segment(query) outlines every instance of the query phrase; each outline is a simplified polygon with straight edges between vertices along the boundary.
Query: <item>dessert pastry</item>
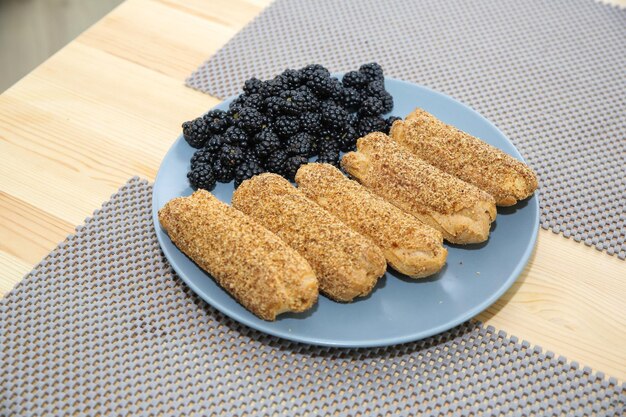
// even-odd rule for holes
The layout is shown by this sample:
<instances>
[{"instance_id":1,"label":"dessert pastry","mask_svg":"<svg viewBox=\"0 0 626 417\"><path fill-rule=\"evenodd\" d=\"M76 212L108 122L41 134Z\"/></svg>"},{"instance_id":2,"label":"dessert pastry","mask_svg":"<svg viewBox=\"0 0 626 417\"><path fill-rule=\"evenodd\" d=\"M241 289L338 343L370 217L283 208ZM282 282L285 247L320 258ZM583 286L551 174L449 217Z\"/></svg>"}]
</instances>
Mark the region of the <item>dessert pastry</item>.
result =
<instances>
[{"instance_id":1,"label":"dessert pastry","mask_svg":"<svg viewBox=\"0 0 626 417\"><path fill-rule=\"evenodd\" d=\"M233 206L250 216L283 239L290 246L297 251L311 264L318 278L321 292L336 301L348 301L369 294L386 269L385 259L381 251L372 241L351 229L305 196L285 179L275 174L265 173L244 181L235 192L232 199Z\"/></svg>"},{"instance_id":2,"label":"dessert pastry","mask_svg":"<svg viewBox=\"0 0 626 417\"><path fill-rule=\"evenodd\" d=\"M312 269L306 260L275 235L241 212L221 202L206 190L198 190L192 196L176 198L168 202L158 213L160 223L176 246L202 268L214 277L217 282L246 308L259 317L266 320L274 320L277 315L286 312L302 312L313 306L318 296L318 282Z\"/></svg>"}]
</instances>

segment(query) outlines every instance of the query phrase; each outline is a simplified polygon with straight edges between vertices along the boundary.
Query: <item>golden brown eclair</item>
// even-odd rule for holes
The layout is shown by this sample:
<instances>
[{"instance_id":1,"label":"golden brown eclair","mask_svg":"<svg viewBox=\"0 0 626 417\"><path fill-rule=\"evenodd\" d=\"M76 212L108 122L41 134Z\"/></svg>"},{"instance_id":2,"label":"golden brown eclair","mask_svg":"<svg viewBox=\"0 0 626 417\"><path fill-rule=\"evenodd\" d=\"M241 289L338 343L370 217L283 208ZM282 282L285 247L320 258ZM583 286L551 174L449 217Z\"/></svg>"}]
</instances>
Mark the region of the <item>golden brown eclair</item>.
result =
<instances>
[{"instance_id":1,"label":"golden brown eclair","mask_svg":"<svg viewBox=\"0 0 626 417\"><path fill-rule=\"evenodd\" d=\"M445 239L453 243L465 244L482 242L488 239L491 222L495 221L496 213L495 201L492 196L478 188L440 170L414 156L383 133L375 132L357 140L357 152L351 152L344 155L341 162L346 171L369 189L404 211L442 232Z\"/></svg>"},{"instance_id":2,"label":"golden brown eclair","mask_svg":"<svg viewBox=\"0 0 626 417\"><path fill-rule=\"evenodd\" d=\"M378 196L369 192L366 188L345 176L336 168L329 164L311 163L301 166L295 177L298 187L306 196L337 217L356 231L368 237L380 247L387 260L388 264L398 271L414 278L421 278L434 274L444 266L448 251L442 246L443 239L441 233L394 206Z\"/></svg>"},{"instance_id":3,"label":"golden brown eclair","mask_svg":"<svg viewBox=\"0 0 626 417\"><path fill-rule=\"evenodd\" d=\"M408 149L416 156L444 171L480 188L493 196L498 206L511 206L533 194L538 185L536 175L527 165L497 148L438 119L430 113L418 108L408 115L404 121L397 121L393 124L390 134L394 140Z\"/></svg>"},{"instance_id":4,"label":"golden brown eclair","mask_svg":"<svg viewBox=\"0 0 626 417\"><path fill-rule=\"evenodd\" d=\"M286 312L302 312L313 306L318 298L318 284L315 274L307 261L278 237L239 211L221 202L206 190L199 190L189 197L176 198L168 202L158 213L159 221L175 245L203 269L211 274L219 284L246 308L259 317L266 320L274 320L276 315Z\"/></svg>"},{"instance_id":5,"label":"golden brown eclair","mask_svg":"<svg viewBox=\"0 0 626 417\"><path fill-rule=\"evenodd\" d=\"M233 194L232 202L233 206L254 218L261 224L275 233L300 254L310 263L317 275L321 292L333 299L340 301L350 301L357 297L369 294L380 276L384 274L386 267L385 259L379 248L370 240L351 229L305 196L285 179L275 174L261 174L243 182Z\"/></svg>"}]
</instances>

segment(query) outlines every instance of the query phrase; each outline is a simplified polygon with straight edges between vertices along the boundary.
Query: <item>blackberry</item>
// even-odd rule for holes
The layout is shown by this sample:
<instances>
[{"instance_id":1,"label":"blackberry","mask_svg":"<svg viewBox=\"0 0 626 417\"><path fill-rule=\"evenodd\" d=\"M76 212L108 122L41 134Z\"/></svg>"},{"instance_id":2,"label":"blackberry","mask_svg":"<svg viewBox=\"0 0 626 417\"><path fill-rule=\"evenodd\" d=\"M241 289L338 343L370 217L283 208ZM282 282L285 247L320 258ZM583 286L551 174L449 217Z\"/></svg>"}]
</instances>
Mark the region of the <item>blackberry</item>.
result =
<instances>
[{"instance_id":1,"label":"blackberry","mask_svg":"<svg viewBox=\"0 0 626 417\"><path fill-rule=\"evenodd\" d=\"M360 118L358 123L357 130L357 134L361 137L366 135L372 132L384 132L386 129L386 124L385 120L379 117L373 116L369 116Z\"/></svg>"},{"instance_id":2,"label":"blackberry","mask_svg":"<svg viewBox=\"0 0 626 417\"><path fill-rule=\"evenodd\" d=\"M366 76L369 81L384 80L384 75L382 67L376 63L369 63L363 65L359 68L359 72Z\"/></svg>"},{"instance_id":3,"label":"blackberry","mask_svg":"<svg viewBox=\"0 0 626 417\"><path fill-rule=\"evenodd\" d=\"M345 74L342 79L342 82L345 87L351 87L358 90L366 86L370 80L366 75L358 71L350 71Z\"/></svg>"},{"instance_id":4,"label":"blackberry","mask_svg":"<svg viewBox=\"0 0 626 417\"><path fill-rule=\"evenodd\" d=\"M312 64L304 67L300 71L304 80L307 81L313 78L313 75L320 74L326 77L330 77L330 72L326 68L321 65L317 64Z\"/></svg>"},{"instance_id":5,"label":"blackberry","mask_svg":"<svg viewBox=\"0 0 626 417\"><path fill-rule=\"evenodd\" d=\"M286 161L284 171L284 176L291 181L294 181L295 175L299 168L304 164L308 163L308 158L304 156L298 155L289 157Z\"/></svg>"},{"instance_id":6,"label":"blackberry","mask_svg":"<svg viewBox=\"0 0 626 417\"><path fill-rule=\"evenodd\" d=\"M399 117L393 116L391 116L386 119L386 129L384 133L388 134L394 122L398 120L403 120Z\"/></svg>"},{"instance_id":7,"label":"blackberry","mask_svg":"<svg viewBox=\"0 0 626 417\"><path fill-rule=\"evenodd\" d=\"M279 75L290 88L294 89L298 87L302 84L303 80L303 75L299 70L291 69L287 69Z\"/></svg>"},{"instance_id":8,"label":"blackberry","mask_svg":"<svg viewBox=\"0 0 626 417\"><path fill-rule=\"evenodd\" d=\"M384 106L383 101L376 97L367 97L362 103L361 107L359 109L359 116L376 116L384 113Z\"/></svg>"},{"instance_id":9,"label":"blackberry","mask_svg":"<svg viewBox=\"0 0 626 417\"><path fill-rule=\"evenodd\" d=\"M311 152L312 148L312 143L314 139L309 133L302 132L287 139L285 144L285 148L286 152L290 155L299 155L303 156L308 157L312 156Z\"/></svg>"},{"instance_id":10,"label":"blackberry","mask_svg":"<svg viewBox=\"0 0 626 417\"><path fill-rule=\"evenodd\" d=\"M334 88L334 84L330 77L321 72L315 72L307 79L306 84L311 90L317 98L326 98L330 95Z\"/></svg>"},{"instance_id":11,"label":"blackberry","mask_svg":"<svg viewBox=\"0 0 626 417\"><path fill-rule=\"evenodd\" d=\"M241 128L245 131L249 133L255 133L261 130L266 123L266 120L262 113L255 109L250 107L245 107L239 112L239 116L236 122L237 126Z\"/></svg>"},{"instance_id":12,"label":"blackberry","mask_svg":"<svg viewBox=\"0 0 626 417\"><path fill-rule=\"evenodd\" d=\"M297 116L301 114L307 107L307 96L303 93L297 90L286 90L281 93L279 97L280 99L280 110L283 115L288 115Z\"/></svg>"},{"instance_id":13,"label":"blackberry","mask_svg":"<svg viewBox=\"0 0 626 417\"><path fill-rule=\"evenodd\" d=\"M281 146L280 140L276 134L270 129L265 129L259 133L253 138L256 143L254 149L257 155L262 159L266 158Z\"/></svg>"},{"instance_id":14,"label":"blackberry","mask_svg":"<svg viewBox=\"0 0 626 417\"><path fill-rule=\"evenodd\" d=\"M261 160L254 149L244 149L243 152L243 162L241 163L249 162L253 162L261 166L263 165Z\"/></svg>"},{"instance_id":15,"label":"blackberry","mask_svg":"<svg viewBox=\"0 0 626 417\"><path fill-rule=\"evenodd\" d=\"M359 136L354 128L347 124L337 138L337 143L341 151L344 152L354 151L356 148L356 142Z\"/></svg>"},{"instance_id":16,"label":"blackberry","mask_svg":"<svg viewBox=\"0 0 626 417\"><path fill-rule=\"evenodd\" d=\"M291 89L291 86L288 79L279 75L272 80L268 81L267 86L268 93L273 96L277 96L283 91Z\"/></svg>"},{"instance_id":17,"label":"blackberry","mask_svg":"<svg viewBox=\"0 0 626 417\"><path fill-rule=\"evenodd\" d=\"M337 103L342 103L343 101L344 95L345 93L344 88L341 83L337 78L331 78L331 83L332 89L331 89L329 97Z\"/></svg>"},{"instance_id":18,"label":"blackberry","mask_svg":"<svg viewBox=\"0 0 626 417\"><path fill-rule=\"evenodd\" d=\"M268 156L265 162L265 167L267 171L275 173L283 176L286 163L288 156L286 152L279 149L274 152Z\"/></svg>"},{"instance_id":19,"label":"blackberry","mask_svg":"<svg viewBox=\"0 0 626 417\"><path fill-rule=\"evenodd\" d=\"M283 100L277 96L272 96L267 98L266 98L264 103L266 115L272 119L274 119L281 115L282 109L282 104Z\"/></svg>"},{"instance_id":20,"label":"blackberry","mask_svg":"<svg viewBox=\"0 0 626 417\"><path fill-rule=\"evenodd\" d=\"M205 143L209 137L208 129L205 120L200 117L190 121L184 122L182 125L183 135L188 144L194 148L202 148Z\"/></svg>"},{"instance_id":21,"label":"blackberry","mask_svg":"<svg viewBox=\"0 0 626 417\"><path fill-rule=\"evenodd\" d=\"M392 111L394 104L393 97L387 92L386 92L382 95L383 107L383 113L387 113L391 111Z\"/></svg>"},{"instance_id":22,"label":"blackberry","mask_svg":"<svg viewBox=\"0 0 626 417\"><path fill-rule=\"evenodd\" d=\"M303 107L303 111L316 112L319 110L320 102L314 94L309 88L305 86L301 86L297 91L301 92L303 103L304 101Z\"/></svg>"},{"instance_id":23,"label":"blackberry","mask_svg":"<svg viewBox=\"0 0 626 417\"><path fill-rule=\"evenodd\" d=\"M244 103L244 107L247 108L253 108L261 112L264 110L264 98L259 94L251 94L245 99Z\"/></svg>"},{"instance_id":24,"label":"blackberry","mask_svg":"<svg viewBox=\"0 0 626 417\"><path fill-rule=\"evenodd\" d=\"M362 102L361 94L357 89L350 87L346 87L348 88L344 88L344 92L343 97L341 104L348 110L353 111L359 108Z\"/></svg>"},{"instance_id":25,"label":"blackberry","mask_svg":"<svg viewBox=\"0 0 626 417\"><path fill-rule=\"evenodd\" d=\"M328 132L330 133L326 136L322 137L318 140L317 146L318 145L317 151L319 155L331 153L339 152L339 144L336 138L337 134Z\"/></svg>"},{"instance_id":26,"label":"blackberry","mask_svg":"<svg viewBox=\"0 0 626 417\"><path fill-rule=\"evenodd\" d=\"M301 131L309 133L315 135L320 131L322 121L320 113L313 113L309 112L301 115L300 119Z\"/></svg>"},{"instance_id":27,"label":"blackberry","mask_svg":"<svg viewBox=\"0 0 626 417\"><path fill-rule=\"evenodd\" d=\"M359 118L357 113L350 113L348 116L347 125L349 125L353 127L355 129L358 124Z\"/></svg>"},{"instance_id":28,"label":"blackberry","mask_svg":"<svg viewBox=\"0 0 626 417\"><path fill-rule=\"evenodd\" d=\"M227 166L223 164L220 158L216 158L212 165L214 175L216 180L223 183L227 183L233 180L234 177L235 167Z\"/></svg>"},{"instance_id":29,"label":"blackberry","mask_svg":"<svg viewBox=\"0 0 626 417\"><path fill-rule=\"evenodd\" d=\"M249 97L245 94L241 94L236 98L229 104L229 109L228 113L231 117L232 118L236 114L244 107L245 107L245 100Z\"/></svg>"},{"instance_id":30,"label":"blackberry","mask_svg":"<svg viewBox=\"0 0 626 417\"><path fill-rule=\"evenodd\" d=\"M256 94L260 94L262 92L263 86L263 81L262 81L257 78L253 77L245 81L243 88L243 92L248 95Z\"/></svg>"},{"instance_id":31,"label":"blackberry","mask_svg":"<svg viewBox=\"0 0 626 417\"><path fill-rule=\"evenodd\" d=\"M294 135L299 132L300 128L300 123L299 118L291 116L279 116L274 122L273 128L277 135L282 138L286 138Z\"/></svg>"},{"instance_id":32,"label":"blackberry","mask_svg":"<svg viewBox=\"0 0 626 417\"><path fill-rule=\"evenodd\" d=\"M342 108L336 105L331 102L323 102L321 108L322 122L327 126L334 129L341 129L345 125L347 121L348 113Z\"/></svg>"},{"instance_id":33,"label":"blackberry","mask_svg":"<svg viewBox=\"0 0 626 417\"><path fill-rule=\"evenodd\" d=\"M219 135L214 135L204 144L204 149L208 150L209 152L213 154L217 154L220 150L222 146L226 143L226 141L223 136Z\"/></svg>"},{"instance_id":34,"label":"blackberry","mask_svg":"<svg viewBox=\"0 0 626 417\"><path fill-rule=\"evenodd\" d=\"M248 134L240 128L235 126L230 126L223 135L225 143L232 144L242 148L248 147L249 138Z\"/></svg>"},{"instance_id":35,"label":"blackberry","mask_svg":"<svg viewBox=\"0 0 626 417\"><path fill-rule=\"evenodd\" d=\"M223 133L231 124L231 120L227 113L221 110L212 110L203 116L208 129L212 133L216 134Z\"/></svg>"},{"instance_id":36,"label":"blackberry","mask_svg":"<svg viewBox=\"0 0 626 417\"><path fill-rule=\"evenodd\" d=\"M379 98L382 100L382 97L386 92L384 84L384 81L374 81L370 83L369 83L365 90L365 94L368 96L371 96Z\"/></svg>"},{"instance_id":37,"label":"blackberry","mask_svg":"<svg viewBox=\"0 0 626 417\"><path fill-rule=\"evenodd\" d=\"M187 177L191 186L195 189L204 189L210 191L214 189L216 184L216 180L211 167L207 165L200 165L188 172Z\"/></svg>"},{"instance_id":38,"label":"blackberry","mask_svg":"<svg viewBox=\"0 0 626 417\"><path fill-rule=\"evenodd\" d=\"M204 148L195 152L190 161L191 171L200 166L208 165L210 166L213 162L215 158L215 154L206 148Z\"/></svg>"},{"instance_id":39,"label":"blackberry","mask_svg":"<svg viewBox=\"0 0 626 417\"><path fill-rule=\"evenodd\" d=\"M244 181L254 176L265 172L261 165L253 161L243 161L235 171L235 181L234 185L236 189L243 181Z\"/></svg>"},{"instance_id":40,"label":"blackberry","mask_svg":"<svg viewBox=\"0 0 626 417\"><path fill-rule=\"evenodd\" d=\"M339 168L340 164L339 163L339 151L335 149L329 149L321 153L320 153L318 158L317 158L316 162L321 163L327 163Z\"/></svg>"},{"instance_id":41,"label":"blackberry","mask_svg":"<svg viewBox=\"0 0 626 417\"><path fill-rule=\"evenodd\" d=\"M243 151L237 146L228 144L224 144L219 154L219 158L224 166L229 167L235 167L239 165L242 161L244 156Z\"/></svg>"}]
</instances>

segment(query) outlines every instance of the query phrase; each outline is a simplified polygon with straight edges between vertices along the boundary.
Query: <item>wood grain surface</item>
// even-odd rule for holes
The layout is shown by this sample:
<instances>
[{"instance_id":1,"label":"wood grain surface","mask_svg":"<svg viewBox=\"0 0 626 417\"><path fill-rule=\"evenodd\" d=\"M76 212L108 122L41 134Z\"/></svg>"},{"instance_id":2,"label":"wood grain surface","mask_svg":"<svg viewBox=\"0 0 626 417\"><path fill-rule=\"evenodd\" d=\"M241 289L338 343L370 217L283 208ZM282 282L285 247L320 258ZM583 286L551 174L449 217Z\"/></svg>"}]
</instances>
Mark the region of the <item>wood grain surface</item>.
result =
<instances>
[{"instance_id":1,"label":"wood grain surface","mask_svg":"<svg viewBox=\"0 0 626 417\"><path fill-rule=\"evenodd\" d=\"M183 86L184 78L204 60L216 51L268 4L269 0L128 0L0 96L0 293L5 294L40 260L133 175L154 179L160 161L179 133L181 122L195 117L220 101ZM626 263L594 249L542 230L532 259L516 284L493 306L478 317L486 323L624 381L626 377Z\"/></svg>"}]
</instances>

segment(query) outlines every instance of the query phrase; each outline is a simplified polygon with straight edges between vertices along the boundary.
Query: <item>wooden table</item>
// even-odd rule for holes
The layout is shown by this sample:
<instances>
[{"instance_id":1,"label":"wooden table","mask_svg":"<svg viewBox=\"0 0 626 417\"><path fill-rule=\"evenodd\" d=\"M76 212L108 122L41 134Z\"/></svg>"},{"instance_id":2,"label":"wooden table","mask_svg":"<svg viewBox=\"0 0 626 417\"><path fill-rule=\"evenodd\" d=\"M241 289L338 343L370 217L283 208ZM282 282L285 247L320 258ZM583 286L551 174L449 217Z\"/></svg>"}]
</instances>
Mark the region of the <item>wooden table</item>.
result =
<instances>
[{"instance_id":1,"label":"wooden table","mask_svg":"<svg viewBox=\"0 0 626 417\"><path fill-rule=\"evenodd\" d=\"M183 83L186 76L223 45L270 1L262 0L128 0L6 92L0 98L0 295L8 292L26 273L132 176L154 179L161 160L180 132L181 122L195 117L220 101L185 87ZM491 325L609 375L626 381L626 262L541 229L535 253L515 285L499 300L477 318Z\"/></svg>"}]
</instances>

